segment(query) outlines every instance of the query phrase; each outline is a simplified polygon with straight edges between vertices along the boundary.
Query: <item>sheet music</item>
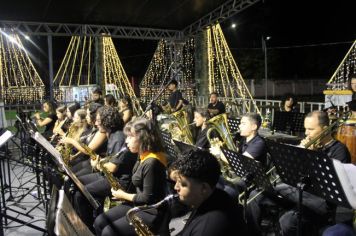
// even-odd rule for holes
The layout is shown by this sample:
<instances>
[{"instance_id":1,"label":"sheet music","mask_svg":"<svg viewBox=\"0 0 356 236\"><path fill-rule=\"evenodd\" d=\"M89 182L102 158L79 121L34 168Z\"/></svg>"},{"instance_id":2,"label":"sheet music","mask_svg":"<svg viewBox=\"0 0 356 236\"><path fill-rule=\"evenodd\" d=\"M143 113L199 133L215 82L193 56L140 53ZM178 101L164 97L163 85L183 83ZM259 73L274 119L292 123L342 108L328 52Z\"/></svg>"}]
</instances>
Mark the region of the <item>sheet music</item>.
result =
<instances>
[{"instance_id":1,"label":"sheet music","mask_svg":"<svg viewBox=\"0 0 356 236\"><path fill-rule=\"evenodd\" d=\"M3 133L0 137L0 147L6 143L12 136L13 138L13 133L12 135L11 131L7 130L7 131Z\"/></svg>"},{"instance_id":2,"label":"sheet music","mask_svg":"<svg viewBox=\"0 0 356 236\"><path fill-rule=\"evenodd\" d=\"M39 143L54 157L57 162L58 167L60 167L72 180L76 185L78 188L84 195L96 210L99 206L98 202L97 202L85 188L83 184L81 183L77 177L65 164L59 151L55 149L55 147L51 145L49 141L43 137L40 133L36 132L31 132L31 137L36 141Z\"/></svg>"},{"instance_id":3,"label":"sheet music","mask_svg":"<svg viewBox=\"0 0 356 236\"><path fill-rule=\"evenodd\" d=\"M356 209L356 177L355 179L356 173L356 166L352 164L344 164L337 160L333 160L333 163L343 189L348 200L350 204L353 209Z\"/></svg>"},{"instance_id":4,"label":"sheet music","mask_svg":"<svg viewBox=\"0 0 356 236\"><path fill-rule=\"evenodd\" d=\"M60 153L59 152L52 144L38 132L36 132L32 134L31 135L32 138L43 146L56 160L60 165L60 166L64 166L64 163Z\"/></svg>"}]
</instances>

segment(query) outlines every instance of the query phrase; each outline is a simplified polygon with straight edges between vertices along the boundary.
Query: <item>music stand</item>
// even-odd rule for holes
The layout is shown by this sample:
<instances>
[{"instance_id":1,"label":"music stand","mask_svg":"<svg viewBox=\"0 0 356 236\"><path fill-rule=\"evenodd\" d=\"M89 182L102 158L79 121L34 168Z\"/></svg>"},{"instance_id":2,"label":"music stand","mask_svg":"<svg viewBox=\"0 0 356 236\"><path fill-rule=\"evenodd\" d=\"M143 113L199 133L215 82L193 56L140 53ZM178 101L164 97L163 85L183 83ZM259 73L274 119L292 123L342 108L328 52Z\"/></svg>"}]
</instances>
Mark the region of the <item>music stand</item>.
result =
<instances>
[{"instance_id":1,"label":"music stand","mask_svg":"<svg viewBox=\"0 0 356 236\"><path fill-rule=\"evenodd\" d=\"M231 118L231 117L227 119L227 121L229 128L231 134L235 134L239 132L240 119L236 118Z\"/></svg>"},{"instance_id":2,"label":"music stand","mask_svg":"<svg viewBox=\"0 0 356 236\"><path fill-rule=\"evenodd\" d=\"M264 190L272 187L267 176L266 177L265 168L261 162L257 161L252 158L243 155L231 150L222 147L221 150L227 159L229 164L232 168L237 176L243 177L245 182L246 182L246 186L244 190L245 192L243 206L244 204L244 215L246 215L246 211L248 195L247 190L248 192L247 185L252 183L256 186Z\"/></svg>"},{"instance_id":3,"label":"music stand","mask_svg":"<svg viewBox=\"0 0 356 236\"><path fill-rule=\"evenodd\" d=\"M304 132L304 119L305 115L304 113L290 112L279 111L275 111L274 115L273 126L272 125L273 130L289 133L302 132Z\"/></svg>"},{"instance_id":4,"label":"music stand","mask_svg":"<svg viewBox=\"0 0 356 236\"><path fill-rule=\"evenodd\" d=\"M161 136L163 143L163 145L171 161L175 160L178 156L177 147L176 148L172 141L171 134L167 132L163 131L161 131Z\"/></svg>"},{"instance_id":5,"label":"music stand","mask_svg":"<svg viewBox=\"0 0 356 236\"><path fill-rule=\"evenodd\" d=\"M31 135L31 137L43 147L49 153L50 153L53 158L54 161L59 169L64 171L67 175L74 183L87 199L91 205L92 205L95 210L99 208L99 204L87 190L77 177L67 166L64 162L59 151L54 148L39 132L34 132L30 131Z\"/></svg>"},{"instance_id":6,"label":"music stand","mask_svg":"<svg viewBox=\"0 0 356 236\"><path fill-rule=\"evenodd\" d=\"M181 155L187 154L188 153L193 150L199 149L203 149L197 146L191 145L184 142L183 142L173 139L173 141L178 149Z\"/></svg>"},{"instance_id":7,"label":"music stand","mask_svg":"<svg viewBox=\"0 0 356 236\"><path fill-rule=\"evenodd\" d=\"M306 191L335 204L350 208L351 206L345 194L333 164L333 160L322 152L318 152L290 145L282 144L267 140L267 146L271 155L272 161L276 167L277 171L283 182L297 188L299 192L298 201L298 236L301 232L301 221L303 197L303 191Z\"/></svg>"}]
</instances>

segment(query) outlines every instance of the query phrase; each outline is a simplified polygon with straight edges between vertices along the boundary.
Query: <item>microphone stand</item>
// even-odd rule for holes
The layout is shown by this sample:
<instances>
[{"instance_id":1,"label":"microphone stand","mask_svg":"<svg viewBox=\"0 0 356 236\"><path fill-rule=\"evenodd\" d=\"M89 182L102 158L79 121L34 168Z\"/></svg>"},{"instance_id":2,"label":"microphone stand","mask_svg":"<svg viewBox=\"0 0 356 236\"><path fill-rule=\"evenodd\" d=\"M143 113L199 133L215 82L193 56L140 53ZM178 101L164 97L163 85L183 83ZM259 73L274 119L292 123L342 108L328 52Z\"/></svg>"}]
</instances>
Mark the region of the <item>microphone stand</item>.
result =
<instances>
[{"instance_id":1,"label":"microphone stand","mask_svg":"<svg viewBox=\"0 0 356 236\"><path fill-rule=\"evenodd\" d=\"M168 86L175 78L178 75L179 71L179 70L176 71L168 82L164 85L164 83L168 74L170 71L174 62L172 62L163 78L163 81L157 94L152 99L149 103L141 117L144 117L147 112L152 109L156 106L156 102L161 95L162 95L164 91ZM156 116L154 111L152 111L152 118L153 122L156 122Z\"/></svg>"}]
</instances>

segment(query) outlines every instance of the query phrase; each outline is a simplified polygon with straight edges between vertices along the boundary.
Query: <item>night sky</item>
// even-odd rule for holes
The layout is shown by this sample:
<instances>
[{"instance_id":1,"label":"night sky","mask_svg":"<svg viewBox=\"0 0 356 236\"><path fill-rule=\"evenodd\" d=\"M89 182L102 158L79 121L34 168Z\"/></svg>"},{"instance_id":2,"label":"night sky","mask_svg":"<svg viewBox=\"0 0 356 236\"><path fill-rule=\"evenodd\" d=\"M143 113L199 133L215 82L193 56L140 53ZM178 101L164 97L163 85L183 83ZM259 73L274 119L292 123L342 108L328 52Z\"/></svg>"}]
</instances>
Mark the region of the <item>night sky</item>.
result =
<instances>
[{"instance_id":1,"label":"night sky","mask_svg":"<svg viewBox=\"0 0 356 236\"><path fill-rule=\"evenodd\" d=\"M261 36L269 36L272 38L267 42L268 54L268 70L270 79L329 79L356 38L356 28L355 5L356 1L352 0L324 1L318 0L266 0L256 4L222 23L222 28L229 45L244 78L249 79L262 79L264 74L264 56L261 46ZM143 77L157 45L157 41L144 40L113 39L124 67L129 77L134 77L137 82ZM34 63L38 67L43 79L47 77L47 55L46 37L31 36L33 40L42 50L32 48ZM53 37L54 71L56 72L63 57L70 38L66 37ZM231 28L231 23L237 23L237 28Z\"/></svg>"}]
</instances>

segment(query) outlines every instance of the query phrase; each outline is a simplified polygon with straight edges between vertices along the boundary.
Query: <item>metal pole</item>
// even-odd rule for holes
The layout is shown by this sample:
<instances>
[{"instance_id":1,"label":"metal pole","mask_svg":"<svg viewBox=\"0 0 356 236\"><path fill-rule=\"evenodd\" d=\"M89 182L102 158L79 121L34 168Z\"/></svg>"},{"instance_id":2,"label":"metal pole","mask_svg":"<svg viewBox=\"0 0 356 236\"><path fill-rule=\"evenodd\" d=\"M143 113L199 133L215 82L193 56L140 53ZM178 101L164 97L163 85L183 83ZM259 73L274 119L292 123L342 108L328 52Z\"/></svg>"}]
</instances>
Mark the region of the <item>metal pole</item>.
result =
<instances>
[{"instance_id":1,"label":"metal pole","mask_svg":"<svg viewBox=\"0 0 356 236\"><path fill-rule=\"evenodd\" d=\"M52 101L54 100L53 85L53 55L52 40L52 36L50 35L47 36L48 42L48 57L49 75L49 85L50 101Z\"/></svg>"},{"instance_id":2,"label":"metal pole","mask_svg":"<svg viewBox=\"0 0 356 236\"><path fill-rule=\"evenodd\" d=\"M264 62L265 78L265 100L269 99L268 98L268 64L267 49L266 40L263 35L262 38L262 46L264 53Z\"/></svg>"}]
</instances>

